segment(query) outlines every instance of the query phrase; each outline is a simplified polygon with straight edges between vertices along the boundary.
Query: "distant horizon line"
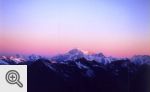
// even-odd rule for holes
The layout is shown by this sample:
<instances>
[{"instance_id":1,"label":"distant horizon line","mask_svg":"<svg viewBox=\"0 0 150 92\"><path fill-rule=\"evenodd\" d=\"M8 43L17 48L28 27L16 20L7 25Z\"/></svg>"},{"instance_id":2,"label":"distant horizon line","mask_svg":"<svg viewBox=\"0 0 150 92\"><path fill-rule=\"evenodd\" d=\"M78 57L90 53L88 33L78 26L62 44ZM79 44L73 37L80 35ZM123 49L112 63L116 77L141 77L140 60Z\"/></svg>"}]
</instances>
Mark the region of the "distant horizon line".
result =
<instances>
[{"instance_id":1,"label":"distant horizon line","mask_svg":"<svg viewBox=\"0 0 150 92\"><path fill-rule=\"evenodd\" d=\"M146 55L150 56L150 54L135 54L128 56L122 56L110 55L106 55L105 53L98 51L99 52L95 52L83 50L79 48L75 48L68 50L62 53L61 51L61 53L51 54L46 54L32 53L12 53L14 52L7 53L9 52L0 53L0 57L4 56L9 57L13 56L14 57L18 55L24 56L28 56L35 55L45 57L51 57L59 55L61 55L65 54L74 49L76 49L84 53L85 54L89 54L89 55L93 54L97 54L102 53L104 56L109 57L122 58L130 58L134 56L139 56L139 55L143 56Z\"/></svg>"}]
</instances>

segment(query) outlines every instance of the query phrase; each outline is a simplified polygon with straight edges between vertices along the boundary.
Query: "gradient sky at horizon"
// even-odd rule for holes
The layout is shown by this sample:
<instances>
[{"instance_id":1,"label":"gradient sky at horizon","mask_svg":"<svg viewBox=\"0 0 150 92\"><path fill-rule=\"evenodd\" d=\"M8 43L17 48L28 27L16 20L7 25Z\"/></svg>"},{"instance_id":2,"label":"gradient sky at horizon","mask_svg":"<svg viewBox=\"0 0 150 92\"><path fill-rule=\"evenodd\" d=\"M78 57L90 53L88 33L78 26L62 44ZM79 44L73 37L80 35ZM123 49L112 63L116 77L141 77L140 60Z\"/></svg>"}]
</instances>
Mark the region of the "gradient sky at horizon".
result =
<instances>
[{"instance_id":1,"label":"gradient sky at horizon","mask_svg":"<svg viewBox=\"0 0 150 92\"><path fill-rule=\"evenodd\" d=\"M109 56L126 57L139 54L146 54L150 55L150 17L149 19L150 13L150 0L0 0L0 55L12 55L17 53L22 54L30 54L35 53L33 54L48 55L54 55L59 53L63 53L73 48L78 48L89 51L94 52L102 52L106 55Z\"/></svg>"}]
</instances>

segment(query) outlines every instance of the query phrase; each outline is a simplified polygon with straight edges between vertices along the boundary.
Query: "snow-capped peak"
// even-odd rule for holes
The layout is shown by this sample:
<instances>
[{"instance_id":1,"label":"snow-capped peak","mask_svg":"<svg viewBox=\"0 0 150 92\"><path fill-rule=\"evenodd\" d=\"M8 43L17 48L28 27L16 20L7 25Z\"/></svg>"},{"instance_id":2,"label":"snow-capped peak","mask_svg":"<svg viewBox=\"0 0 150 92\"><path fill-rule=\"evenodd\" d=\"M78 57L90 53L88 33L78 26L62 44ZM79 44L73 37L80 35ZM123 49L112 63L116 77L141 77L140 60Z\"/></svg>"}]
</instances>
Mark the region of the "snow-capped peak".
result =
<instances>
[{"instance_id":1,"label":"snow-capped peak","mask_svg":"<svg viewBox=\"0 0 150 92\"><path fill-rule=\"evenodd\" d=\"M73 54L81 54L90 55L95 54L93 52L85 50L83 50L79 48L74 48L76 49L73 49L69 51L68 52L68 53Z\"/></svg>"},{"instance_id":2,"label":"snow-capped peak","mask_svg":"<svg viewBox=\"0 0 150 92\"><path fill-rule=\"evenodd\" d=\"M12 56L8 59L15 61L17 63L24 61L25 61L25 59L18 57L14 57Z\"/></svg>"},{"instance_id":3,"label":"snow-capped peak","mask_svg":"<svg viewBox=\"0 0 150 92\"><path fill-rule=\"evenodd\" d=\"M81 51L83 50L77 49L73 49L69 51L68 50L68 54L85 54Z\"/></svg>"},{"instance_id":4,"label":"snow-capped peak","mask_svg":"<svg viewBox=\"0 0 150 92\"><path fill-rule=\"evenodd\" d=\"M137 55L133 56L130 60L135 63L141 64L150 63L150 56L148 55Z\"/></svg>"},{"instance_id":5,"label":"snow-capped peak","mask_svg":"<svg viewBox=\"0 0 150 92\"><path fill-rule=\"evenodd\" d=\"M92 56L99 57L105 57L103 53L96 53L92 54Z\"/></svg>"},{"instance_id":6,"label":"snow-capped peak","mask_svg":"<svg viewBox=\"0 0 150 92\"><path fill-rule=\"evenodd\" d=\"M53 57L52 60L57 61L67 61L69 60L73 61L77 59L84 58L87 60L92 61L94 60L98 62L102 62L106 63L108 61L108 57L107 59L103 54L104 53L90 53L87 51L82 50L78 49L73 49L64 54L58 55Z\"/></svg>"}]
</instances>

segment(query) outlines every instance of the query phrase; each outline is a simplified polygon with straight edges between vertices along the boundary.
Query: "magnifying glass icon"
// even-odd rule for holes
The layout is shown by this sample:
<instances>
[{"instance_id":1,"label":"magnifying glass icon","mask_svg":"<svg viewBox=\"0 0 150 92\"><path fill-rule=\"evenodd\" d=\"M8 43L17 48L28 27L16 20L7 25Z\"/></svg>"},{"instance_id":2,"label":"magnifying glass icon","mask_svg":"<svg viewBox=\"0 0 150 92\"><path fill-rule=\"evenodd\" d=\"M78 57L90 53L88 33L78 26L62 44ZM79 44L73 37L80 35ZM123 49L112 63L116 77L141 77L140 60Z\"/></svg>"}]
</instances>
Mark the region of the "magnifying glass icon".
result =
<instances>
[{"instance_id":1,"label":"magnifying glass icon","mask_svg":"<svg viewBox=\"0 0 150 92\"><path fill-rule=\"evenodd\" d=\"M15 70L11 70L7 72L6 75L6 81L10 84L16 84L20 87L21 87L22 89L23 85L20 81L20 77L19 73Z\"/></svg>"}]
</instances>

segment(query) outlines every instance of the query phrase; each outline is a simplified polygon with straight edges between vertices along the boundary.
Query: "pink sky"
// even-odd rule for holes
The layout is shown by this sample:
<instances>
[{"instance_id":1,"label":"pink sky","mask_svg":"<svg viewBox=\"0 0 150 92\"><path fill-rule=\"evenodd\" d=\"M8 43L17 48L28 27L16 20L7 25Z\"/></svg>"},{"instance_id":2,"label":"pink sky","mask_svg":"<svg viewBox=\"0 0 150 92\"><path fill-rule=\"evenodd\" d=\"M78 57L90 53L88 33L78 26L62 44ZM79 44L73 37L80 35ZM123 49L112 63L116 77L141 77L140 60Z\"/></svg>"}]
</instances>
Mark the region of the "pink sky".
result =
<instances>
[{"instance_id":1,"label":"pink sky","mask_svg":"<svg viewBox=\"0 0 150 92\"><path fill-rule=\"evenodd\" d=\"M66 52L71 49L75 48L79 48L85 50L93 52L101 52L108 56L126 57L135 55L140 54L146 54L150 55L150 32L149 23L150 25L149 16L149 1L147 0L132 2L129 0L119 2L108 0L103 0L99 1L93 0L94 1L89 0L85 1L86 0L74 1L63 1L59 0L55 1L36 1L31 2L30 0L23 1L25 0L11 2L11 1L7 0L7 1L3 0L2 5L0 8L0 55L15 54L32 54L49 55L53 55Z\"/></svg>"}]
</instances>

